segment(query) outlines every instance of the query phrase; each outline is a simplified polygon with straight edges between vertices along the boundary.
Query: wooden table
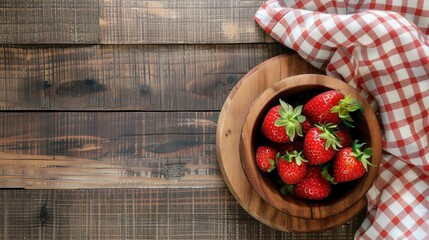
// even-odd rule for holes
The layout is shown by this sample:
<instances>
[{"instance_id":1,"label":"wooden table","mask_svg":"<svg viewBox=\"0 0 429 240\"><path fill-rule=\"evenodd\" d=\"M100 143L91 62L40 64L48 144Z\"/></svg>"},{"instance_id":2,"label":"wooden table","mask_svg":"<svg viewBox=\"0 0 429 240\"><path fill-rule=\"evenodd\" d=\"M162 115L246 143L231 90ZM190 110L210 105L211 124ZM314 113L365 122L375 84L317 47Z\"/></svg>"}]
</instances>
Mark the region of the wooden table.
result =
<instances>
[{"instance_id":1,"label":"wooden table","mask_svg":"<svg viewBox=\"0 0 429 240\"><path fill-rule=\"evenodd\" d=\"M253 15L262 2L253 0L239 1L220 0L216 1L184 0L180 1L110 0L37 0L27 1L0 1L0 177L0 239L347 239L351 239L362 221L364 213L358 215L346 224L320 233L300 234L276 230L260 222L247 213L233 196L222 178L216 155L216 137L217 121L225 99L244 75L255 66L274 56L294 53L269 38L253 21Z\"/></svg>"}]
</instances>

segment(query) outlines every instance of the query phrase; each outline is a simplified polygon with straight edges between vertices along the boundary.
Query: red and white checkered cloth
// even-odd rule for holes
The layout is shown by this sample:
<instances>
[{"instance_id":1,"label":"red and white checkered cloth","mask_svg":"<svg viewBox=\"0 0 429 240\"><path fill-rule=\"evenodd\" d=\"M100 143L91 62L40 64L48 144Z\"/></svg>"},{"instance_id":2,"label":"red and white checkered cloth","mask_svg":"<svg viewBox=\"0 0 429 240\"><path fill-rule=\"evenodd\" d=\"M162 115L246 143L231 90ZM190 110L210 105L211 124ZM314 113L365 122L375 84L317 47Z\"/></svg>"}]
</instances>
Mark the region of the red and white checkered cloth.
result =
<instances>
[{"instance_id":1,"label":"red and white checkered cloth","mask_svg":"<svg viewBox=\"0 0 429 240\"><path fill-rule=\"evenodd\" d=\"M429 239L429 65L429 1L419 0L314 0L269 0L262 5L255 15L256 22L277 41L292 49L314 66L325 71L328 75L344 80L355 88L371 102L371 106L380 113L383 129L383 157L379 176L366 196L369 202L367 216L355 235L355 239Z\"/></svg>"}]
</instances>

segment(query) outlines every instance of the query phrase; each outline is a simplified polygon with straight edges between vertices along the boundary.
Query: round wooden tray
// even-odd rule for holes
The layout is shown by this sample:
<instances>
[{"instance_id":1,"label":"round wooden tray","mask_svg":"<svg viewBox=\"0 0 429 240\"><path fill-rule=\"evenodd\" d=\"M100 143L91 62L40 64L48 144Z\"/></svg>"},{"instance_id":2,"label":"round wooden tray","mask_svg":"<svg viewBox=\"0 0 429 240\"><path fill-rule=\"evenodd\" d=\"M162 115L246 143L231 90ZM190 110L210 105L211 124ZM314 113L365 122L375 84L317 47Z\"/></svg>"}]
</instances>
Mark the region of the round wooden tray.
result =
<instances>
[{"instance_id":1,"label":"round wooden tray","mask_svg":"<svg viewBox=\"0 0 429 240\"><path fill-rule=\"evenodd\" d=\"M254 100L270 85L287 77L300 74L316 73L320 74L322 73L313 67L296 54L285 54L269 59L255 67L244 76L230 93L223 106L218 120L218 124L216 136L216 148L219 165L222 175L229 189L240 205L252 216L263 223L279 230L293 232L312 232L325 230L341 224L359 213L366 208L367 201L364 197L354 205L345 211L332 217L315 219L301 218L292 216L277 210L265 201L253 190L244 173L241 164L239 154L239 146L241 131L247 113Z\"/></svg>"}]
</instances>

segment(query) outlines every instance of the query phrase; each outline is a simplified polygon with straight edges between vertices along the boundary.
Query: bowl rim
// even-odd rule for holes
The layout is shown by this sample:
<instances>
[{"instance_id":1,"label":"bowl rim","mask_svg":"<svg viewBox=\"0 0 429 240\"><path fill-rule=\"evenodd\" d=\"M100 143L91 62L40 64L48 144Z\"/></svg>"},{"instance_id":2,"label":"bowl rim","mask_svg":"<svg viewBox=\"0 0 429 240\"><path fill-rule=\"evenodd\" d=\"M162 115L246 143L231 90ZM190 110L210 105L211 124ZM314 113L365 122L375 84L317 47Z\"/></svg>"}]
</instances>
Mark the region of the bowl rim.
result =
<instances>
[{"instance_id":1,"label":"bowl rim","mask_svg":"<svg viewBox=\"0 0 429 240\"><path fill-rule=\"evenodd\" d=\"M376 115L369 104L352 86L341 80L321 74L303 74L285 78L271 85L262 92L255 100L247 112L241 132L239 147L239 152L241 164L246 177L253 189L268 203L278 210L297 217L306 218L326 218L340 213L351 207L364 197L366 193L372 185L377 175L381 159L381 130ZM264 174L257 169L254 159L255 151L254 136L257 129L252 127L260 120L260 114L252 114L252 112L260 112L265 109L285 91L304 87L312 88L319 87L338 90L344 93L348 93L362 104L366 111L362 114L368 126L372 126L376 129L370 131L369 135L373 149L373 155L370 162L375 166L371 166L368 171L350 191L350 195L344 194L337 199L332 199L328 201L310 201L298 199L290 196L280 194L272 185ZM269 188L264 185L271 184Z\"/></svg>"}]
</instances>

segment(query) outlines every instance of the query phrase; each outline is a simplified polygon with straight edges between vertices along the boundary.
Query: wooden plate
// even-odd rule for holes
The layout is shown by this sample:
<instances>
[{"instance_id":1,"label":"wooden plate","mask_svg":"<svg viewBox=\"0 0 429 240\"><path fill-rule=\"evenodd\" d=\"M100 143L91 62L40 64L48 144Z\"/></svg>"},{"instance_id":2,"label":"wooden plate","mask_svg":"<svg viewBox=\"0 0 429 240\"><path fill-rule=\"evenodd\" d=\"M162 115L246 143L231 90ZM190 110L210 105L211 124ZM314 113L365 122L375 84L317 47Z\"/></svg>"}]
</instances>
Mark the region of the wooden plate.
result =
<instances>
[{"instance_id":1,"label":"wooden plate","mask_svg":"<svg viewBox=\"0 0 429 240\"><path fill-rule=\"evenodd\" d=\"M294 54L285 54L270 59L260 64L247 73L236 85L227 98L223 106L218 120L218 124L216 136L216 149L219 166L223 177L229 189L240 205L252 216L263 223L279 230L294 232L312 232L325 230L341 224L359 213L366 208L367 201L364 197L354 205L345 211L332 217L315 219L299 218L277 210L272 206L263 200L253 189L250 185L242 169L239 153L239 145L242 127L248 111L254 100L270 85L287 77L300 74L311 73L316 73L321 74L321 72L311 66L298 55Z\"/></svg>"}]
</instances>

